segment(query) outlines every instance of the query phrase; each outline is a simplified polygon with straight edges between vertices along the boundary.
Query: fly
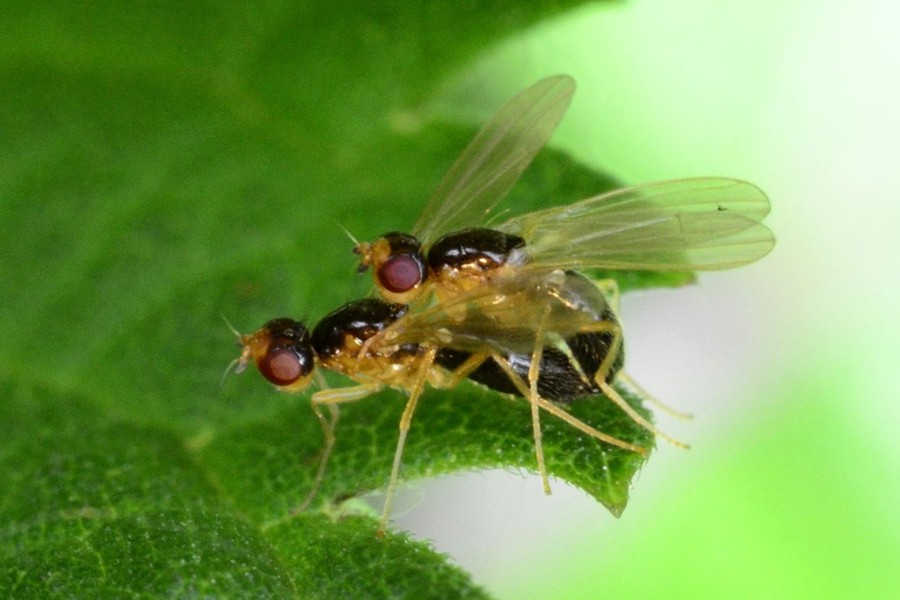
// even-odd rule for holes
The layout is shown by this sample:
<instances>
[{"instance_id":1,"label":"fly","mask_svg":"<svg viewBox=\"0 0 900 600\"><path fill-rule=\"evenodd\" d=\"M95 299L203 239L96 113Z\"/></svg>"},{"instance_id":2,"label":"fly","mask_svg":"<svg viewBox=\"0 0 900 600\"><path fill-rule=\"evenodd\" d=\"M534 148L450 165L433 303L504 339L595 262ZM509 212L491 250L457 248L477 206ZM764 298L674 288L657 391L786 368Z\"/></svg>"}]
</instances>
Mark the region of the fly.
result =
<instances>
[{"instance_id":1,"label":"fly","mask_svg":"<svg viewBox=\"0 0 900 600\"><path fill-rule=\"evenodd\" d=\"M323 430L325 442L314 485L299 509L305 508L319 489L334 443L338 404L359 400L386 387L401 389L409 395L403 414L380 529L385 530L399 476L405 442L418 400L427 384L437 388L453 388L465 377L501 392L529 398L535 414L540 408L600 441L646 456L648 450L610 436L583 422L558 405L604 390L622 365L621 346L615 335L614 315L595 285L574 273L566 276L566 290L579 289L581 304L592 307L578 314L560 303L547 323L564 336L551 345L536 340L549 332L511 324L514 319L532 317L529 307L536 306L512 289L508 302L485 302L489 298L470 296L464 300L471 305L466 320L454 319L452 304L449 311L436 309L411 314L406 306L372 298L353 301L328 314L310 331L304 323L284 318L271 320L254 333L238 337L242 348L236 370L241 373L251 362L279 390L297 392L308 388L317 367L347 375L358 384L352 387L321 389L312 394L311 404ZM534 420L538 468L548 491L538 420ZM603 370L602 387L589 376ZM475 306L484 303L483 319L476 316ZM325 406L331 412L329 419L322 410Z\"/></svg>"}]
</instances>

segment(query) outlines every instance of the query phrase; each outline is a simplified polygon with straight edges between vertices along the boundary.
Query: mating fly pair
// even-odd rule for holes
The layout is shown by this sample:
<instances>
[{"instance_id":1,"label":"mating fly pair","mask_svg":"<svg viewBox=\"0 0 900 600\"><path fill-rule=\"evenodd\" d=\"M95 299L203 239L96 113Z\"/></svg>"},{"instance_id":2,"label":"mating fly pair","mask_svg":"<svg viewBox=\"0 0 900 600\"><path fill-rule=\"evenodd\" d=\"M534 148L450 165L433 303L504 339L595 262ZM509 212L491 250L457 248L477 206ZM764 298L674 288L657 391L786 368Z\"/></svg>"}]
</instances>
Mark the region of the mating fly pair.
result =
<instances>
[{"instance_id":1,"label":"mating fly pair","mask_svg":"<svg viewBox=\"0 0 900 600\"><path fill-rule=\"evenodd\" d=\"M353 387L321 390L312 395L312 405L325 431L326 445L315 486L320 482L334 439L333 423L320 409L361 398L385 386L401 388L410 394L403 414L382 521L385 527L398 478L404 444L418 400L426 384L450 388L466 377L502 392L523 396L530 401L537 463L545 490L549 492L541 440L539 411L546 411L600 441L644 454L648 450L617 439L583 422L557 404L602 393L642 426L678 445L641 416L612 387L624 360L621 328L616 316L617 292L613 281L593 282L581 273L596 270L678 271L724 269L752 262L769 253L775 241L762 220L770 210L766 196L754 185L734 179L706 178L669 181L613 191L572 204L513 217L491 228L485 227L495 208L550 137L569 106L575 88L572 78L557 75L540 81L508 101L470 143L445 176L410 234L391 232L370 243L356 244L361 270L371 269L381 299L372 298L349 303L324 318L311 332L294 320L279 319L240 339L244 350L238 361L239 370L254 360L262 374L279 388L292 391L306 387L315 365L347 375L359 383Z\"/></svg>"}]
</instances>

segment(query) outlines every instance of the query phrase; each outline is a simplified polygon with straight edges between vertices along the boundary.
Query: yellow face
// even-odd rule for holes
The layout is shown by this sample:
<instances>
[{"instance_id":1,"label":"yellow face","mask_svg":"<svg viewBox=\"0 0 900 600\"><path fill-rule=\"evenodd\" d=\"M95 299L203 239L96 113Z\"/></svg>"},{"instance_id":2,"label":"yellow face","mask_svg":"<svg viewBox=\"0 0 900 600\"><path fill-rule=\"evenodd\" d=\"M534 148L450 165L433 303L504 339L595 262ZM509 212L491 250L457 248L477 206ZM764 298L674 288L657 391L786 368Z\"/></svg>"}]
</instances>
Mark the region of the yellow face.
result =
<instances>
[{"instance_id":1,"label":"yellow face","mask_svg":"<svg viewBox=\"0 0 900 600\"><path fill-rule=\"evenodd\" d=\"M427 269L418 240L406 234L388 233L371 243L359 243L353 251L360 256L359 272L372 268L374 281L384 299L399 304L409 304L421 295L427 276Z\"/></svg>"},{"instance_id":2,"label":"yellow face","mask_svg":"<svg viewBox=\"0 0 900 600\"><path fill-rule=\"evenodd\" d=\"M311 344L308 331L302 323L289 319L272 319L254 333L240 336L239 340L242 346L242 351L237 363L236 372L242 372L252 360L262 375L280 390L291 392L301 391L307 387L312 377L315 364L315 357Z\"/></svg>"}]
</instances>

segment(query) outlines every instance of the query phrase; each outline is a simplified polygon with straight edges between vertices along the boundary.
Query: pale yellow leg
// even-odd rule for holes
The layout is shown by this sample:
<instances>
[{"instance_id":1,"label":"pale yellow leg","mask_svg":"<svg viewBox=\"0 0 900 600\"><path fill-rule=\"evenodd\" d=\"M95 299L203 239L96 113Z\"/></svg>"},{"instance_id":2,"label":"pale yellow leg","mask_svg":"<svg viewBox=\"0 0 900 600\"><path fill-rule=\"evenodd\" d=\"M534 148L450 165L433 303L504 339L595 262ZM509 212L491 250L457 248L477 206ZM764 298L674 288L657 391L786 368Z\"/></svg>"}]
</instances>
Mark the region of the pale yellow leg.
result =
<instances>
[{"instance_id":1,"label":"pale yellow leg","mask_svg":"<svg viewBox=\"0 0 900 600\"><path fill-rule=\"evenodd\" d=\"M356 401L380 390L383 386L381 384L372 383L352 387L321 390L313 394L311 398L311 405L323 431L324 443L316 475L312 487L302 502L292 510L292 514L296 514L306 509L317 494L323 480L328 462L332 453L336 439L334 433L339 417L338 404ZM327 406L330 414L330 419L323 414L321 407L323 405Z\"/></svg>"},{"instance_id":2,"label":"pale yellow leg","mask_svg":"<svg viewBox=\"0 0 900 600\"><path fill-rule=\"evenodd\" d=\"M424 389L428 374L433 365L438 348L432 347L423 356L413 385L409 392L409 397L399 425L400 431L394 457L382 516L377 533L380 537L384 534L389 518L399 478L399 474L405 442L418 401Z\"/></svg>"},{"instance_id":3,"label":"pale yellow leg","mask_svg":"<svg viewBox=\"0 0 900 600\"><path fill-rule=\"evenodd\" d=\"M598 369L594 377L595 382L602 392L624 411L633 421L675 446L680 448L687 449L689 445L670 436L648 421L626 402L616 390L606 382L611 366L621 347L622 336L620 327L616 325L611 330L613 334L613 339L608 352Z\"/></svg>"},{"instance_id":4,"label":"pale yellow leg","mask_svg":"<svg viewBox=\"0 0 900 600\"><path fill-rule=\"evenodd\" d=\"M544 399L539 399L540 407L574 427L594 438L612 445L646 456L648 452L647 449L640 447L603 433L588 425L570 413L567 412L558 406Z\"/></svg>"},{"instance_id":5,"label":"pale yellow leg","mask_svg":"<svg viewBox=\"0 0 900 600\"><path fill-rule=\"evenodd\" d=\"M693 415L679 410L664 403L651 394L626 373L620 371L616 377L617 382L623 383L637 393L644 400L652 404L657 408L676 418L684 420L689 420L693 419Z\"/></svg>"},{"instance_id":6,"label":"pale yellow leg","mask_svg":"<svg viewBox=\"0 0 900 600\"><path fill-rule=\"evenodd\" d=\"M539 396L537 388L540 368L543 352L543 338L550 307L547 306L535 333L535 346L532 355L528 373L530 393L527 397L531 405L531 411L536 457L544 491L547 495L551 494L551 490L544 457L542 441L542 433L540 425Z\"/></svg>"},{"instance_id":7,"label":"pale yellow leg","mask_svg":"<svg viewBox=\"0 0 900 600\"><path fill-rule=\"evenodd\" d=\"M614 314L618 317L620 313L620 294L617 281L611 278L597 281L594 282L596 286L601 292L611 308Z\"/></svg>"},{"instance_id":8,"label":"pale yellow leg","mask_svg":"<svg viewBox=\"0 0 900 600\"><path fill-rule=\"evenodd\" d=\"M647 454L648 450L601 432L587 424L551 402L539 397L536 401L540 407L572 426L586 434L600 441L643 455ZM500 356L494 356L494 358L523 396L527 397L530 392L529 388L523 383L519 375L515 373L504 358Z\"/></svg>"},{"instance_id":9,"label":"pale yellow leg","mask_svg":"<svg viewBox=\"0 0 900 600\"><path fill-rule=\"evenodd\" d=\"M444 389L451 389L457 386L463 380L484 363L489 356L485 354L473 354L465 361L455 369L444 377L439 382L435 382L436 387Z\"/></svg>"},{"instance_id":10,"label":"pale yellow leg","mask_svg":"<svg viewBox=\"0 0 900 600\"><path fill-rule=\"evenodd\" d=\"M615 321L597 321L582 330L578 333L611 333L615 334L621 331L620 327ZM563 342L562 347L556 347L565 354L571 366L575 369L579 376L586 385L590 386L594 383L593 378L585 374L579 362L572 353L567 343ZM610 348L598 369L604 369L606 373L611 367L620 350L616 349Z\"/></svg>"},{"instance_id":11,"label":"pale yellow leg","mask_svg":"<svg viewBox=\"0 0 900 600\"><path fill-rule=\"evenodd\" d=\"M645 400L671 415L683 419L691 419L691 415L679 411L661 402L645 390L624 372L619 372L616 377L620 381L631 387ZM688 448L688 445L673 438L662 432L648 423L633 411L625 408L627 405L618 393L614 391L612 386L606 386L615 396L604 391L610 398L626 411L632 419L677 447ZM609 303L614 313L618 316L620 311L620 295L617 282L613 279L607 279L594 282ZM601 364L603 382L608 374L609 364ZM616 352L610 352L607 358L613 357L620 351L616 348ZM621 346L621 339L616 341L617 348ZM616 335L621 337L621 331L617 328ZM600 370L594 380L600 377Z\"/></svg>"}]
</instances>

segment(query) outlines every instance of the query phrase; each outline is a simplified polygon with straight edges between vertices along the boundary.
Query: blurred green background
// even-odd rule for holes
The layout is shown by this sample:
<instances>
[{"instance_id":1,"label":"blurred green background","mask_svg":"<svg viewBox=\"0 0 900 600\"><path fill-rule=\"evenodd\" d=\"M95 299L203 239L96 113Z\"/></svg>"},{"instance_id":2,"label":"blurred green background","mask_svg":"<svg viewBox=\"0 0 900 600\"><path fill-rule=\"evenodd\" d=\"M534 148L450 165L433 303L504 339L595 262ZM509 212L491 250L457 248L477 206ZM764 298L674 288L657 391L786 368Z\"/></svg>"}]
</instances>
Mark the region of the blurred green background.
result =
<instances>
[{"instance_id":1,"label":"blurred green background","mask_svg":"<svg viewBox=\"0 0 900 600\"><path fill-rule=\"evenodd\" d=\"M548 73L574 75L580 89L552 144L628 183L701 175L735 176L758 183L772 198L776 250L762 262L738 271L704 275L696 288L633 293L622 298L631 375L666 402L697 416L689 423L660 415L662 428L694 444L688 453L662 445L636 480L631 504L618 521L581 492L556 481L553 496L544 498L535 476L482 472L411 485L398 505L397 523L446 552L497 598L892 597L900 585L900 456L897 370L897 222L900 56L894 5L886 2L711 2L672 0L526 9L516 3L486 3L455 19L450 4L410 10L386 3L362 11L353 3L221 7L213 4L125 7L105 3L49 7L4 3L0 12L0 266L0 362L7 438L25 431L44 445L66 421L68 440L77 439L80 424L58 414L12 413L35 395L57 396L147 425L172 417L196 445L234 418L277 416L285 399L246 377L218 396L209 393L234 351L220 312L245 329L282 312L316 317L368 287L355 277L337 222L363 237L412 223L416 204L441 173L441 160L423 161L420 179L396 172L380 131L415 131L431 114L477 124L508 96ZM26 447L19 437L2 455L12 461ZM5 494L3 514L17 516L16 495ZM407 161L417 150L398 143ZM5 526L5 538L16 540L15 526ZM293 398L292 418L306 408Z\"/></svg>"}]
</instances>

